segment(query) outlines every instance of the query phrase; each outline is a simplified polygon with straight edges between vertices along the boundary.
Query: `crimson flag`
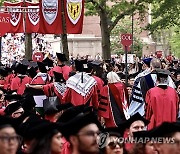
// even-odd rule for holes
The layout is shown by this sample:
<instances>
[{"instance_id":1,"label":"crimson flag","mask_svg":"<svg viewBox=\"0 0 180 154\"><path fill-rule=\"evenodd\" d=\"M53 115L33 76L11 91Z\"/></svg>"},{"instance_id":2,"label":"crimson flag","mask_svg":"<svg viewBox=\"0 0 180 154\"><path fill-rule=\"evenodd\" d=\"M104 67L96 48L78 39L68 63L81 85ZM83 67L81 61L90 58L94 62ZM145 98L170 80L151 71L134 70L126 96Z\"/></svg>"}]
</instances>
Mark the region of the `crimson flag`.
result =
<instances>
[{"instance_id":1,"label":"crimson flag","mask_svg":"<svg viewBox=\"0 0 180 154\"><path fill-rule=\"evenodd\" d=\"M26 5L27 8L28 6L28 12L26 14L25 31L27 33L37 33L39 29L39 3L34 3L26 1L25 5Z\"/></svg>"},{"instance_id":2,"label":"crimson flag","mask_svg":"<svg viewBox=\"0 0 180 154\"><path fill-rule=\"evenodd\" d=\"M23 25L23 15L20 8L21 7L23 6L23 2L14 3L8 2L4 2L4 6L8 7L7 10L10 10L10 16L11 14L10 20L10 24L11 22L9 33L22 33L24 32ZM11 7L15 7L16 8L11 8Z\"/></svg>"},{"instance_id":3,"label":"crimson flag","mask_svg":"<svg viewBox=\"0 0 180 154\"><path fill-rule=\"evenodd\" d=\"M38 33L51 34L62 34L62 24L61 11L61 7L60 0L40 0L40 16L39 29Z\"/></svg>"},{"instance_id":4,"label":"crimson flag","mask_svg":"<svg viewBox=\"0 0 180 154\"><path fill-rule=\"evenodd\" d=\"M65 8L66 27L68 35L69 34L78 34L82 33L83 22L84 14L84 0L64 0Z\"/></svg>"}]
</instances>

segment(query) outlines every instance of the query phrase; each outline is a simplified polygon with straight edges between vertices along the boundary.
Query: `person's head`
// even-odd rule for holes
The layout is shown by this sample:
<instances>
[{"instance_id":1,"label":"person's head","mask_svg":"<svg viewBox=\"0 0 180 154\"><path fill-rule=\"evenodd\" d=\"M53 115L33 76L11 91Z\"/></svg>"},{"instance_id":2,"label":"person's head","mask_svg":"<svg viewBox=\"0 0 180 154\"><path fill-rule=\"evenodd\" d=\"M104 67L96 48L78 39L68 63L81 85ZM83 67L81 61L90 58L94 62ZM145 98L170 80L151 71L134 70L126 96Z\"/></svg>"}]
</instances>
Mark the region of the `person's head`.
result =
<instances>
[{"instance_id":1,"label":"person's head","mask_svg":"<svg viewBox=\"0 0 180 154\"><path fill-rule=\"evenodd\" d=\"M21 116L24 112L24 108L23 110L22 106L20 102L16 102L9 104L5 109L4 111L6 116L12 117L13 118L17 118Z\"/></svg>"},{"instance_id":2,"label":"person's head","mask_svg":"<svg viewBox=\"0 0 180 154\"><path fill-rule=\"evenodd\" d=\"M180 81L180 70L178 70L176 74L176 77L177 81Z\"/></svg>"},{"instance_id":3,"label":"person's head","mask_svg":"<svg viewBox=\"0 0 180 154\"><path fill-rule=\"evenodd\" d=\"M99 152L98 144L97 143L97 139L100 129L99 130L100 124L97 119L93 112L88 109L87 110L83 107L81 106L77 106L79 107L73 107L64 112L60 118L56 121L59 122L61 126L62 124L62 133L65 137L70 143L72 147L72 151L76 153L93 153L95 154Z\"/></svg>"},{"instance_id":4,"label":"person's head","mask_svg":"<svg viewBox=\"0 0 180 154\"><path fill-rule=\"evenodd\" d=\"M168 85L168 75L170 75L170 72L168 70L162 69L156 69L157 75L157 84L160 85Z\"/></svg>"},{"instance_id":5,"label":"person's head","mask_svg":"<svg viewBox=\"0 0 180 154\"><path fill-rule=\"evenodd\" d=\"M168 154L170 153L175 154L179 154L180 148L179 143L180 145L180 124L178 123L171 123L165 122L163 123L158 127L153 130L154 131L153 134L154 132L154 137L157 137L162 138L162 142L160 144L159 142L155 143L154 144L155 149L158 151L158 154ZM168 141L166 140L169 139Z\"/></svg>"},{"instance_id":6,"label":"person's head","mask_svg":"<svg viewBox=\"0 0 180 154\"><path fill-rule=\"evenodd\" d=\"M126 153L125 146L124 148L124 143L120 141L120 138L122 138L121 132L122 133L121 129L117 127L113 127L115 128L107 128L105 129L105 133L108 133L107 144L104 149L105 150L101 152L104 152L106 154L122 154Z\"/></svg>"},{"instance_id":7,"label":"person's head","mask_svg":"<svg viewBox=\"0 0 180 154\"><path fill-rule=\"evenodd\" d=\"M149 121L144 118L137 112L137 113L130 117L127 121L127 126L126 126L127 128L129 137L133 137L133 133L135 132L142 131L146 128L144 127L149 124Z\"/></svg>"},{"instance_id":8,"label":"person's head","mask_svg":"<svg viewBox=\"0 0 180 154\"><path fill-rule=\"evenodd\" d=\"M57 154L61 153L63 144L64 142L60 129L60 128L57 124L49 122L44 120L45 121L40 121L39 124L36 125L29 129L29 133L32 134L33 138L31 141L32 141L30 145L29 150L31 154L49 153L53 154Z\"/></svg>"},{"instance_id":9,"label":"person's head","mask_svg":"<svg viewBox=\"0 0 180 154\"><path fill-rule=\"evenodd\" d=\"M152 71L156 69L160 69L161 67L161 61L159 59L153 58L150 63L150 67Z\"/></svg>"},{"instance_id":10,"label":"person's head","mask_svg":"<svg viewBox=\"0 0 180 154\"><path fill-rule=\"evenodd\" d=\"M108 83L116 83L121 81L118 75L116 75L118 74L112 71L108 73L107 76Z\"/></svg>"},{"instance_id":11,"label":"person's head","mask_svg":"<svg viewBox=\"0 0 180 154\"><path fill-rule=\"evenodd\" d=\"M128 94L130 97L132 94L132 87L129 83L127 86Z\"/></svg>"},{"instance_id":12,"label":"person's head","mask_svg":"<svg viewBox=\"0 0 180 154\"><path fill-rule=\"evenodd\" d=\"M57 59L57 63L60 65L64 63L66 60L67 62L67 59L65 55L65 54L60 53L56 53Z\"/></svg>"},{"instance_id":13,"label":"person's head","mask_svg":"<svg viewBox=\"0 0 180 154\"><path fill-rule=\"evenodd\" d=\"M17 151L21 141L21 137L18 135L17 135L15 130L8 118L2 117L0 117L0 147L1 151L0 149L0 154L16 154Z\"/></svg>"},{"instance_id":14,"label":"person's head","mask_svg":"<svg viewBox=\"0 0 180 154\"><path fill-rule=\"evenodd\" d=\"M144 58L142 62L143 66L142 67L143 70L150 68L150 65L152 58Z\"/></svg>"}]
</instances>

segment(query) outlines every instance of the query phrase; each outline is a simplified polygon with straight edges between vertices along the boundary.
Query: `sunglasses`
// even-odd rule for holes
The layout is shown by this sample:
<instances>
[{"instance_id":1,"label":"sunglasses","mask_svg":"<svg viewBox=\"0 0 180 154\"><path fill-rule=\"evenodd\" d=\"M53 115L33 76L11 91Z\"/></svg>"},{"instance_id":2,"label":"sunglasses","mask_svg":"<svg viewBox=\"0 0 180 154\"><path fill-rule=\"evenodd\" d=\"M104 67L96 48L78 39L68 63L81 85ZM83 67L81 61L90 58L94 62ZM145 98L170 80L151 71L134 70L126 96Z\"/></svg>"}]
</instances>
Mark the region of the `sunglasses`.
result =
<instances>
[{"instance_id":1,"label":"sunglasses","mask_svg":"<svg viewBox=\"0 0 180 154\"><path fill-rule=\"evenodd\" d=\"M108 145L111 149L115 149L117 145L121 148L123 148L123 144L118 142L110 142Z\"/></svg>"}]
</instances>

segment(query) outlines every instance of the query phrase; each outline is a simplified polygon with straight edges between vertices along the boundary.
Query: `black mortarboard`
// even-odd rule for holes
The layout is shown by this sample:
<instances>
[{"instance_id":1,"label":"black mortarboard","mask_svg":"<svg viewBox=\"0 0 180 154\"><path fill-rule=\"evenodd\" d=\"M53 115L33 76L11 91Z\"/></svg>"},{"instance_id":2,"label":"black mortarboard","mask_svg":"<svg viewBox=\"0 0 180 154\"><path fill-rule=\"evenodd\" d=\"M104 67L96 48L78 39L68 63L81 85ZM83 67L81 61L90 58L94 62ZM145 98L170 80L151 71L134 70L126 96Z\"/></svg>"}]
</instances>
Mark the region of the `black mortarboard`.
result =
<instances>
[{"instance_id":1,"label":"black mortarboard","mask_svg":"<svg viewBox=\"0 0 180 154\"><path fill-rule=\"evenodd\" d=\"M31 111L36 105L33 95L29 93L30 94L27 93L22 96L24 97L23 100L21 102L22 106L25 111Z\"/></svg>"},{"instance_id":2,"label":"black mortarboard","mask_svg":"<svg viewBox=\"0 0 180 154\"><path fill-rule=\"evenodd\" d=\"M58 107L60 104L61 103L58 97L48 97L47 99L43 100L43 105L44 113L47 114L51 114L59 112L58 111Z\"/></svg>"},{"instance_id":3,"label":"black mortarboard","mask_svg":"<svg viewBox=\"0 0 180 154\"><path fill-rule=\"evenodd\" d=\"M138 143L146 143L154 139L153 138L151 131L136 131L138 132L133 132L133 139Z\"/></svg>"},{"instance_id":4,"label":"black mortarboard","mask_svg":"<svg viewBox=\"0 0 180 154\"><path fill-rule=\"evenodd\" d=\"M149 124L150 121L145 119L144 117L139 114L139 112L137 112L137 113L133 115L125 122L126 128L129 128L133 122L138 121L139 120L144 122L145 126Z\"/></svg>"},{"instance_id":5,"label":"black mortarboard","mask_svg":"<svg viewBox=\"0 0 180 154\"><path fill-rule=\"evenodd\" d=\"M83 72L85 68L86 70L88 68L87 63L87 59L79 60L76 59L75 62L76 71Z\"/></svg>"},{"instance_id":6,"label":"black mortarboard","mask_svg":"<svg viewBox=\"0 0 180 154\"><path fill-rule=\"evenodd\" d=\"M67 61L67 59L65 55L65 54L60 53L56 53L58 59L62 62Z\"/></svg>"},{"instance_id":7,"label":"black mortarboard","mask_svg":"<svg viewBox=\"0 0 180 154\"><path fill-rule=\"evenodd\" d=\"M22 99L22 96L20 95L7 94L7 96L6 94L4 99L9 101L9 102L13 101L17 101Z\"/></svg>"},{"instance_id":8,"label":"black mortarboard","mask_svg":"<svg viewBox=\"0 0 180 154\"><path fill-rule=\"evenodd\" d=\"M5 115L11 115L13 113L17 110L21 108L22 106L20 102L15 102L10 104L5 108L4 113L5 111Z\"/></svg>"},{"instance_id":9,"label":"black mortarboard","mask_svg":"<svg viewBox=\"0 0 180 154\"><path fill-rule=\"evenodd\" d=\"M38 67L41 73L47 73L46 65L42 62L37 62L38 66Z\"/></svg>"},{"instance_id":10,"label":"black mortarboard","mask_svg":"<svg viewBox=\"0 0 180 154\"><path fill-rule=\"evenodd\" d=\"M19 62L15 70L15 71L20 74L25 75L28 67L27 65L24 65L20 63Z\"/></svg>"},{"instance_id":11,"label":"black mortarboard","mask_svg":"<svg viewBox=\"0 0 180 154\"><path fill-rule=\"evenodd\" d=\"M178 63L178 59L174 59L173 62L175 64L177 64Z\"/></svg>"},{"instance_id":12,"label":"black mortarboard","mask_svg":"<svg viewBox=\"0 0 180 154\"><path fill-rule=\"evenodd\" d=\"M15 127L16 126L14 120L14 119L4 116L0 116L0 129L11 126L11 127Z\"/></svg>"},{"instance_id":13,"label":"black mortarboard","mask_svg":"<svg viewBox=\"0 0 180 154\"><path fill-rule=\"evenodd\" d=\"M89 63L93 65L91 66L100 67L100 65L104 64L102 63L104 62L100 61L94 60L96 61L92 61Z\"/></svg>"},{"instance_id":14,"label":"black mortarboard","mask_svg":"<svg viewBox=\"0 0 180 154\"><path fill-rule=\"evenodd\" d=\"M180 123L176 122L171 123L169 122L163 122L160 126L156 127L155 128L151 130L151 135L154 137L172 137L172 135L176 132L180 132Z\"/></svg>"},{"instance_id":15,"label":"black mortarboard","mask_svg":"<svg viewBox=\"0 0 180 154\"><path fill-rule=\"evenodd\" d=\"M53 60L52 60L47 57L41 62L45 63L48 67L53 67Z\"/></svg>"},{"instance_id":16,"label":"black mortarboard","mask_svg":"<svg viewBox=\"0 0 180 154\"><path fill-rule=\"evenodd\" d=\"M105 132L109 133L110 136L113 136L122 137L123 131L123 130L118 127L107 127L109 128L105 128L103 131L105 134Z\"/></svg>"},{"instance_id":17,"label":"black mortarboard","mask_svg":"<svg viewBox=\"0 0 180 154\"><path fill-rule=\"evenodd\" d=\"M22 130L23 128L23 134L22 132L23 137L25 137L26 139L30 139L37 138L35 139L41 138L49 133L55 131L53 130L57 130L61 132L61 128L57 123L53 123L46 120L42 120L38 119L39 120L30 121L30 122L28 121L22 125L21 126Z\"/></svg>"},{"instance_id":18,"label":"black mortarboard","mask_svg":"<svg viewBox=\"0 0 180 154\"><path fill-rule=\"evenodd\" d=\"M66 110L57 121L62 127L62 133L64 137L68 140L71 135L76 135L80 130L81 129L87 125L92 123L97 124L97 125L101 130L101 125L98 120L96 115L91 111L92 109L93 108L86 109L82 106L78 106L76 107L72 107Z\"/></svg>"},{"instance_id":19,"label":"black mortarboard","mask_svg":"<svg viewBox=\"0 0 180 154\"><path fill-rule=\"evenodd\" d=\"M1 66L0 71L0 75L4 77L6 77L8 75L8 71L7 71L3 68Z\"/></svg>"},{"instance_id":20,"label":"black mortarboard","mask_svg":"<svg viewBox=\"0 0 180 154\"><path fill-rule=\"evenodd\" d=\"M34 78L37 74L36 69L33 67L32 67L26 71L28 72L28 73L31 78Z\"/></svg>"},{"instance_id":21,"label":"black mortarboard","mask_svg":"<svg viewBox=\"0 0 180 154\"><path fill-rule=\"evenodd\" d=\"M63 74L55 71L53 71L54 76L55 80L55 82L59 82L63 83L66 82L66 81L63 76Z\"/></svg>"}]
</instances>

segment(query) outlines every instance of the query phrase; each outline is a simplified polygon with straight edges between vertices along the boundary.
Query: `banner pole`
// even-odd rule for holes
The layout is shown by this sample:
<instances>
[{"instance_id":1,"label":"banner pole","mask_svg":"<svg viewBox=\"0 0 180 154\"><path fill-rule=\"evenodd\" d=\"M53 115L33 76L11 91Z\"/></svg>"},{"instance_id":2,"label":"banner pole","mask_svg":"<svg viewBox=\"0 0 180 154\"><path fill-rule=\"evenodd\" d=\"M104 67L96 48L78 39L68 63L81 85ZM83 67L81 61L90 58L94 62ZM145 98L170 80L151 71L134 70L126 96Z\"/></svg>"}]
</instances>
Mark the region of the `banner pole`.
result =
<instances>
[{"instance_id":1,"label":"banner pole","mask_svg":"<svg viewBox=\"0 0 180 154\"><path fill-rule=\"evenodd\" d=\"M126 83L126 87L128 84L128 72L127 59L127 55L128 49L127 48L129 47L125 46L125 75Z\"/></svg>"}]
</instances>

